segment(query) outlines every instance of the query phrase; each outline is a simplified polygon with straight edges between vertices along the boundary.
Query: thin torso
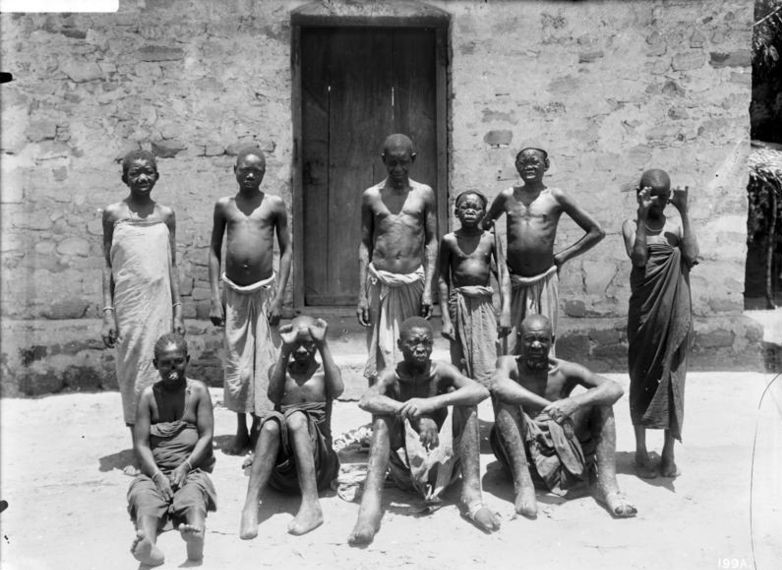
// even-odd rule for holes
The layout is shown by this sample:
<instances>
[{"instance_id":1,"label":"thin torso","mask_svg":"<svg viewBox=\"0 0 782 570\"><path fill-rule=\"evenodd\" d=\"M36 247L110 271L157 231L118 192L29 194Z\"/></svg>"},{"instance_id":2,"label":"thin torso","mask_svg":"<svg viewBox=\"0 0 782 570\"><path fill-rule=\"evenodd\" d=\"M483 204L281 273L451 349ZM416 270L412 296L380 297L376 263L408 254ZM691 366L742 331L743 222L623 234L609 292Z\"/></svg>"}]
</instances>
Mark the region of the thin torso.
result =
<instances>
[{"instance_id":1,"label":"thin torso","mask_svg":"<svg viewBox=\"0 0 782 570\"><path fill-rule=\"evenodd\" d=\"M459 230L448 235L444 241L449 250L451 278L451 287L472 286L490 286L491 262L493 247L493 237L491 233L485 232L474 234L466 234Z\"/></svg>"},{"instance_id":2,"label":"thin torso","mask_svg":"<svg viewBox=\"0 0 782 570\"><path fill-rule=\"evenodd\" d=\"M225 220L226 247L225 264L225 272L228 279L241 286L254 284L271 276L273 272L273 252L274 236L277 214L274 203L275 198L264 193L259 192L249 198L240 193L233 197L223 199L220 203Z\"/></svg>"},{"instance_id":3,"label":"thin torso","mask_svg":"<svg viewBox=\"0 0 782 570\"><path fill-rule=\"evenodd\" d=\"M286 405L316 402L327 402L325 379L325 375L322 367L319 363L314 362L311 368L301 372L297 372L296 368L287 367L286 372L284 394L280 402L281 405Z\"/></svg>"},{"instance_id":4,"label":"thin torso","mask_svg":"<svg viewBox=\"0 0 782 570\"><path fill-rule=\"evenodd\" d=\"M427 209L426 192L430 191L428 187L410 179L410 188L403 192L386 186L385 181L368 190L368 200L373 219L372 252L371 261L376 269L399 274L411 273L422 265Z\"/></svg>"},{"instance_id":5,"label":"thin torso","mask_svg":"<svg viewBox=\"0 0 782 570\"><path fill-rule=\"evenodd\" d=\"M545 272L554 265L554 244L557 226L562 210L550 188L545 188L538 193L531 193L522 186L508 191L505 197L505 212L507 216L507 263L511 273L526 277L533 277Z\"/></svg>"},{"instance_id":6,"label":"thin torso","mask_svg":"<svg viewBox=\"0 0 782 570\"><path fill-rule=\"evenodd\" d=\"M576 384L568 381L568 377L561 368L558 360L554 359L550 359L549 366L547 370L529 370L524 366L519 363L519 357L516 357L516 380L521 386L551 402L567 398L573 390Z\"/></svg>"},{"instance_id":7,"label":"thin torso","mask_svg":"<svg viewBox=\"0 0 782 570\"><path fill-rule=\"evenodd\" d=\"M186 386L181 389L171 391L164 389L159 382L152 386L153 396L151 400L150 418L152 424L182 420L193 424L197 424L197 410L198 398L192 381L187 380Z\"/></svg>"}]
</instances>

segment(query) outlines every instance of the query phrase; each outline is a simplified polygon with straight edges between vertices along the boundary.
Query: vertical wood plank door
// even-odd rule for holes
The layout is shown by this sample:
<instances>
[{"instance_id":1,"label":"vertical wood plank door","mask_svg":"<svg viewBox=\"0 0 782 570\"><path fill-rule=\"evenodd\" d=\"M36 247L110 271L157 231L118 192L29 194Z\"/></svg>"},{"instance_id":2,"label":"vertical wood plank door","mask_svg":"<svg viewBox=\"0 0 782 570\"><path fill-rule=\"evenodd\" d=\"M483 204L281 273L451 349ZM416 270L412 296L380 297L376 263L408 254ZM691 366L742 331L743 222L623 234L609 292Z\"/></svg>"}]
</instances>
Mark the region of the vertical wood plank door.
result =
<instances>
[{"instance_id":1,"label":"vertical wood plank door","mask_svg":"<svg viewBox=\"0 0 782 570\"><path fill-rule=\"evenodd\" d=\"M303 247L304 303L310 306L342 306L356 304L358 292L358 250L360 239L360 200L363 190L385 178L386 172L379 155L384 138L395 131L408 134L414 142L418 156L410 174L413 179L438 189L437 121L446 119L437 116L436 41L434 29L396 28L325 27L301 29L301 168L303 215Z\"/></svg>"}]
</instances>

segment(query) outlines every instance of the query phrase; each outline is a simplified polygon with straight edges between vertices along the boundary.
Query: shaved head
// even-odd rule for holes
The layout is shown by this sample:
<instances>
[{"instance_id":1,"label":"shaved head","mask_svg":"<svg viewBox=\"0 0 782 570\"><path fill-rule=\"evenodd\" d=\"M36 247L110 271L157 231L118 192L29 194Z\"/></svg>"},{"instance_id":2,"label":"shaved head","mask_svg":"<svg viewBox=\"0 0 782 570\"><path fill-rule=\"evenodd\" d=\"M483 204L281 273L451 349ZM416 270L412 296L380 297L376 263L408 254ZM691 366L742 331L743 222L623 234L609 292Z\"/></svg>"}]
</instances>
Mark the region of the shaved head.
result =
<instances>
[{"instance_id":1,"label":"shaved head","mask_svg":"<svg viewBox=\"0 0 782 570\"><path fill-rule=\"evenodd\" d=\"M262 150L256 145L248 144L238 149L236 161L237 164L242 160L250 156L255 156L259 157L265 166L265 156Z\"/></svg>"},{"instance_id":2,"label":"shaved head","mask_svg":"<svg viewBox=\"0 0 782 570\"><path fill-rule=\"evenodd\" d=\"M157 172L157 165L155 156L151 152L139 149L128 152L121 160L122 170L122 177L123 181L127 181L127 175L131 164L137 161L143 161L148 162Z\"/></svg>"},{"instance_id":3,"label":"shaved head","mask_svg":"<svg viewBox=\"0 0 782 570\"><path fill-rule=\"evenodd\" d=\"M548 155L547 151L539 147L533 147L529 146L522 149L517 153L516 157L516 161L518 161L523 153L530 151L534 151L540 153L544 159L548 159Z\"/></svg>"},{"instance_id":4,"label":"shaved head","mask_svg":"<svg viewBox=\"0 0 782 570\"><path fill-rule=\"evenodd\" d=\"M297 340L312 340L309 330L310 327L316 324L315 319L309 316L302 315L295 318L291 321L291 325L297 332Z\"/></svg>"},{"instance_id":5,"label":"shaved head","mask_svg":"<svg viewBox=\"0 0 782 570\"><path fill-rule=\"evenodd\" d=\"M154 356L156 360L162 352L172 349L179 349L185 354L187 354L187 344L185 338L181 335L177 333L166 333L158 339L154 346Z\"/></svg>"},{"instance_id":6,"label":"shaved head","mask_svg":"<svg viewBox=\"0 0 782 570\"><path fill-rule=\"evenodd\" d=\"M433 336L433 328L429 321L419 316L415 316L407 319L400 325L399 336L403 338L407 337L414 328L418 328L426 330L429 336Z\"/></svg>"},{"instance_id":7,"label":"shaved head","mask_svg":"<svg viewBox=\"0 0 782 570\"><path fill-rule=\"evenodd\" d=\"M389 135L385 140L383 144L382 153L384 156L393 151L407 151L411 156L415 155L412 140L406 135L397 133Z\"/></svg>"},{"instance_id":8,"label":"shaved head","mask_svg":"<svg viewBox=\"0 0 782 570\"><path fill-rule=\"evenodd\" d=\"M650 169L643 173L639 184L639 188L650 187L654 189L669 191L670 187L670 179L668 173L661 169Z\"/></svg>"},{"instance_id":9,"label":"shaved head","mask_svg":"<svg viewBox=\"0 0 782 570\"><path fill-rule=\"evenodd\" d=\"M521 323L519 333L523 335L526 332L532 330L546 330L551 338L553 334L552 326L550 321L546 316L539 314L532 314L526 316Z\"/></svg>"}]
</instances>

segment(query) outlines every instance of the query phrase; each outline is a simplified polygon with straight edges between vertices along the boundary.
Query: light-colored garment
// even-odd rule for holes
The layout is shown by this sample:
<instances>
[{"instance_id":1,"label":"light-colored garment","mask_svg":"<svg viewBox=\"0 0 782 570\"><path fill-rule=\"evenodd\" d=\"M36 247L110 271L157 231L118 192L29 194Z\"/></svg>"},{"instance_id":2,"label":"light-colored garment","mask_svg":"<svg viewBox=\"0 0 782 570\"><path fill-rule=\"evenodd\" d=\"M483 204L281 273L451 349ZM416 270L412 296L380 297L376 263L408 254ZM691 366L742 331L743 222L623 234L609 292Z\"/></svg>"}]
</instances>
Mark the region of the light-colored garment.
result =
<instances>
[{"instance_id":1,"label":"light-colored garment","mask_svg":"<svg viewBox=\"0 0 782 570\"><path fill-rule=\"evenodd\" d=\"M398 274L376 269L369 263L366 287L369 304L371 324L367 331L368 359L364 374L368 378L375 378L380 371L402 360L402 356L397 346L400 325L407 318L420 315L422 297L424 286L424 272L422 266L410 274Z\"/></svg>"},{"instance_id":2,"label":"light-colored garment","mask_svg":"<svg viewBox=\"0 0 782 570\"><path fill-rule=\"evenodd\" d=\"M451 356L453 364L459 367L468 377L488 386L496 366L497 352L497 320L492 298L493 290L486 286L463 286L452 289L449 301L449 309L457 341L451 343Z\"/></svg>"},{"instance_id":3,"label":"light-colored garment","mask_svg":"<svg viewBox=\"0 0 782 570\"><path fill-rule=\"evenodd\" d=\"M239 413L252 413L260 417L273 410L274 406L267 396L269 368L275 363L281 342L278 332L270 326L267 315L269 307L275 296L275 275L248 286L237 286L223 273L225 308L224 404L229 410Z\"/></svg>"},{"instance_id":4,"label":"light-colored garment","mask_svg":"<svg viewBox=\"0 0 782 570\"><path fill-rule=\"evenodd\" d=\"M453 426L453 412L449 409L438 434L438 446L428 451L420 442L420 435L406 418L397 424L402 431L404 446L391 451L389 459L389 476L397 487L419 494L428 503L437 503L443 491L458 479L460 472L460 462L453 450L457 448L462 426Z\"/></svg>"},{"instance_id":5,"label":"light-colored garment","mask_svg":"<svg viewBox=\"0 0 782 570\"><path fill-rule=\"evenodd\" d=\"M511 294L511 333L508 338L508 354L518 354L517 334L521 323L526 316L532 314L540 314L545 316L550 320L555 342L557 333L559 304L558 290L559 284L557 266L552 266L549 270L536 276L530 277L524 277L510 273L510 277L512 289ZM552 341L550 352L552 358L555 354L555 345Z\"/></svg>"},{"instance_id":6,"label":"light-colored garment","mask_svg":"<svg viewBox=\"0 0 782 570\"><path fill-rule=\"evenodd\" d=\"M115 221L110 252L110 258L114 283L114 306L119 338L117 344L116 371L123 407L124 422L129 425L135 424L137 404L140 393L159 379L159 375L153 364L154 344L160 336L171 331L173 313L171 296L170 275L171 256L168 226L161 220L152 221L123 219Z\"/></svg>"}]
</instances>

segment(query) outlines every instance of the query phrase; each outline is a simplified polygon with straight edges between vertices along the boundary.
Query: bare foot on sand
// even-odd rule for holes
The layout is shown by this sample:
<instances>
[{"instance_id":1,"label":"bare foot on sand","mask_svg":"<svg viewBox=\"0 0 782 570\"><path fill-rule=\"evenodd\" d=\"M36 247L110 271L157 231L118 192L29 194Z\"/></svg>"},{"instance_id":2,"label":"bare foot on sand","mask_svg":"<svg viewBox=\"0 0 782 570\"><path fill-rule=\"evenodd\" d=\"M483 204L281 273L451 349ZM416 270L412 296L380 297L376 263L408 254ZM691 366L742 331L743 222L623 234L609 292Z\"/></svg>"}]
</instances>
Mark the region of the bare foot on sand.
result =
<instances>
[{"instance_id":1,"label":"bare foot on sand","mask_svg":"<svg viewBox=\"0 0 782 570\"><path fill-rule=\"evenodd\" d=\"M302 503L301 507L293 520L288 525L288 533L295 535L302 535L315 529L323 523L323 515L320 505L317 503L310 505Z\"/></svg>"},{"instance_id":2,"label":"bare foot on sand","mask_svg":"<svg viewBox=\"0 0 782 570\"><path fill-rule=\"evenodd\" d=\"M379 528L379 523L367 517L365 520L359 519L348 538L348 544L351 546L366 546L372 543L375 535Z\"/></svg>"},{"instance_id":3,"label":"bare foot on sand","mask_svg":"<svg viewBox=\"0 0 782 570\"><path fill-rule=\"evenodd\" d=\"M660 464L660 476L667 478L674 478L678 477L681 473L676 464L674 460L667 460L663 458Z\"/></svg>"},{"instance_id":4,"label":"bare foot on sand","mask_svg":"<svg viewBox=\"0 0 782 570\"><path fill-rule=\"evenodd\" d=\"M151 566L158 566L164 563L164 556L162 552L154 543L151 539L146 536L143 532L139 530L131 546L130 550L135 559L144 565Z\"/></svg>"},{"instance_id":5,"label":"bare foot on sand","mask_svg":"<svg viewBox=\"0 0 782 570\"><path fill-rule=\"evenodd\" d=\"M605 507L614 518L629 518L634 517L637 513L637 509L631 504L618 492L611 492L602 497L598 497L598 501L605 506Z\"/></svg>"},{"instance_id":6,"label":"bare foot on sand","mask_svg":"<svg viewBox=\"0 0 782 570\"><path fill-rule=\"evenodd\" d=\"M497 515L483 505L480 505L472 508L469 512L463 512L462 516L481 530L487 533L490 533L500 528L500 521Z\"/></svg>"},{"instance_id":7,"label":"bare foot on sand","mask_svg":"<svg viewBox=\"0 0 782 570\"><path fill-rule=\"evenodd\" d=\"M187 558L192 561L199 561L203 559L204 535L204 529L194 525L182 523L178 528L183 540L186 542Z\"/></svg>"},{"instance_id":8,"label":"bare foot on sand","mask_svg":"<svg viewBox=\"0 0 782 570\"><path fill-rule=\"evenodd\" d=\"M240 527L240 538L244 540L248 540L256 538L258 534L258 507L254 504L251 508L247 507L243 508Z\"/></svg>"},{"instance_id":9,"label":"bare foot on sand","mask_svg":"<svg viewBox=\"0 0 782 570\"><path fill-rule=\"evenodd\" d=\"M651 459L647 453L636 451L634 469L637 476L646 479L652 479L658 477L658 472L654 467Z\"/></svg>"},{"instance_id":10,"label":"bare foot on sand","mask_svg":"<svg viewBox=\"0 0 782 570\"><path fill-rule=\"evenodd\" d=\"M242 467L241 465L242 470L244 470L252 466L254 462L254 454L251 450L250 452L245 458L242 463Z\"/></svg>"},{"instance_id":11,"label":"bare foot on sand","mask_svg":"<svg viewBox=\"0 0 782 570\"><path fill-rule=\"evenodd\" d=\"M516 513L533 520L537 518L537 505L536 496L534 488L529 488L526 486L517 492L514 505Z\"/></svg>"}]
</instances>

